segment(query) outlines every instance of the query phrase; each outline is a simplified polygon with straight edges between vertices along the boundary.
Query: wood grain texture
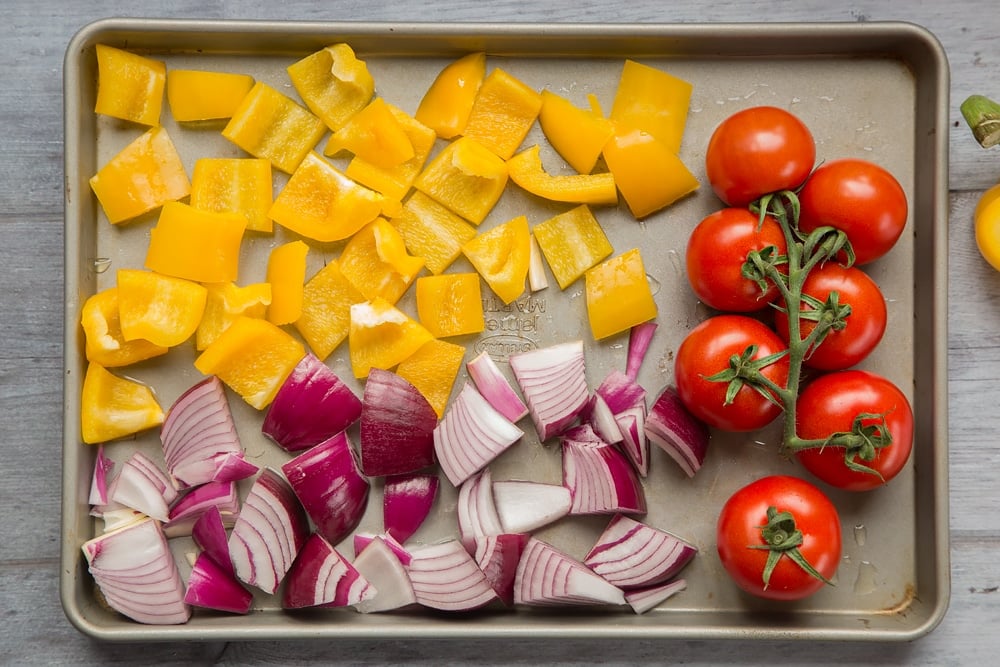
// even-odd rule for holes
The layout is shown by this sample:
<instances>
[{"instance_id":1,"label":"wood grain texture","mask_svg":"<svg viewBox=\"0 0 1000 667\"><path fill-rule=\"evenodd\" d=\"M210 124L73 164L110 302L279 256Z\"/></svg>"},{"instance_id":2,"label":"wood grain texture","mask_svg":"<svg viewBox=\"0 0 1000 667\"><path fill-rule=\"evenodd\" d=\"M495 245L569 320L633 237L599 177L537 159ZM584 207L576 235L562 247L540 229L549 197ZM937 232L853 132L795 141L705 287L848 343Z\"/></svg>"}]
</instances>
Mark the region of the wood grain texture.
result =
<instances>
[{"instance_id":1,"label":"wood grain texture","mask_svg":"<svg viewBox=\"0 0 1000 667\"><path fill-rule=\"evenodd\" d=\"M901 3L889 0L769 2L763 0L728 2L633 0L625 4L591 0L418 2L274 1L180 0L167 7L155 0L66 3L56 0L7 0L0 23L0 124L0 254L0 320L4 325L4 343L0 348L0 435L5 461L0 478L1 591L0 664L258 664L262 665L323 664L660 664L666 661L688 664L990 664L1000 650L1000 591L1000 513L1000 494L994 472L1000 463L1000 409L1000 276L980 259L971 234L972 211L980 192L1000 179L1000 152L980 150L959 117L958 104L973 91L1000 97L999 16L991 0ZM949 612L939 629L918 642L903 645L813 644L725 642L522 642L502 645L473 642L366 642L104 645L79 634L66 620L59 606L58 579L63 270L61 77L64 48L74 32L91 20L109 16L157 16L242 19L622 22L829 21L907 20L928 27L945 47L951 65L950 186L949 386L953 595Z\"/></svg>"}]
</instances>

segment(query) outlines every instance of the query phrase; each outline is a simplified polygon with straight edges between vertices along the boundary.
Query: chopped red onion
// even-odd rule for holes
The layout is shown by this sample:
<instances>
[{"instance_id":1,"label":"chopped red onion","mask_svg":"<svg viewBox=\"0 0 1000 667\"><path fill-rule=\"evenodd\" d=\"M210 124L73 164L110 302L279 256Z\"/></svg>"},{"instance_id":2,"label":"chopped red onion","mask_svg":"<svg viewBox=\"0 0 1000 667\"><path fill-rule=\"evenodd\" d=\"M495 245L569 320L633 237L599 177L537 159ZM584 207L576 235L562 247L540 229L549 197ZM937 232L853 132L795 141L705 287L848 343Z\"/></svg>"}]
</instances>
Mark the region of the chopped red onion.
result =
<instances>
[{"instance_id":1,"label":"chopped red onion","mask_svg":"<svg viewBox=\"0 0 1000 667\"><path fill-rule=\"evenodd\" d=\"M377 535L370 533L363 533L359 532L354 534L353 539L353 547L356 556L361 554L364 550L372 541L377 539L383 541L395 555L403 565L408 565L412 559L410 552L400 543L388 534Z\"/></svg>"},{"instance_id":2,"label":"chopped red onion","mask_svg":"<svg viewBox=\"0 0 1000 667\"><path fill-rule=\"evenodd\" d=\"M475 536L495 535L504 532L494 503L490 470L487 468L465 481L460 488L457 503L457 514L459 530L462 543L471 554L475 547Z\"/></svg>"},{"instance_id":3,"label":"chopped red onion","mask_svg":"<svg viewBox=\"0 0 1000 667\"><path fill-rule=\"evenodd\" d=\"M139 511L162 522L169 521L169 505L176 499L178 492L165 472L154 462L140 451L135 451L123 464L110 489L110 497L111 501Z\"/></svg>"},{"instance_id":4,"label":"chopped red onion","mask_svg":"<svg viewBox=\"0 0 1000 667\"><path fill-rule=\"evenodd\" d=\"M282 606L287 609L321 606L326 607L339 607L359 604L374 597L376 591L363 575L320 535L313 533L303 546L286 578Z\"/></svg>"},{"instance_id":5,"label":"chopped red onion","mask_svg":"<svg viewBox=\"0 0 1000 667\"><path fill-rule=\"evenodd\" d=\"M570 490L572 498L571 514L644 513L647 509L641 484L634 469L622 452L613 446L600 440L588 425L583 425L564 435L562 439L563 471L563 484Z\"/></svg>"},{"instance_id":6,"label":"chopped red onion","mask_svg":"<svg viewBox=\"0 0 1000 667\"><path fill-rule=\"evenodd\" d=\"M424 606L445 611L466 611L484 606L498 597L486 576L466 549L457 539L411 551L413 558L407 569L417 602Z\"/></svg>"},{"instance_id":7,"label":"chopped red onion","mask_svg":"<svg viewBox=\"0 0 1000 667\"><path fill-rule=\"evenodd\" d=\"M99 514L103 521L103 532L105 533L113 531L135 522L145 519L147 515L137 510L126 507L120 507L117 506L113 509L105 509ZM103 506L107 508L111 506Z\"/></svg>"},{"instance_id":8,"label":"chopped red onion","mask_svg":"<svg viewBox=\"0 0 1000 667\"><path fill-rule=\"evenodd\" d=\"M613 517L595 545L584 559L585 564L612 584L624 589L642 588L662 583L672 578L692 560L698 551L695 546L669 533L619 514Z\"/></svg>"},{"instance_id":9,"label":"chopped red onion","mask_svg":"<svg viewBox=\"0 0 1000 667\"><path fill-rule=\"evenodd\" d=\"M586 412L586 420L600 437L604 441L610 444L621 443L624 437L613 413L601 395L595 392L591 397Z\"/></svg>"},{"instance_id":10,"label":"chopped red onion","mask_svg":"<svg viewBox=\"0 0 1000 667\"><path fill-rule=\"evenodd\" d=\"M235 482L209 482L209 483L193 488L174 503L170 509L169 522L165 524L164 529L168 537L173 537L190 534L195 521L208 509L215 507L230 525L239 511L239 499L238 490Z\"/></svg>"},{"instance_id":11,"label":"chopped red onion","mask_svg":"<svg viewBox=\"0 0 1000 667\"><path fill-rule=\"evenodd\" d=\"M515 423L528 414L528 409L499 367L489 354L484 351L466 364L469 375L482 396L499 412L510 421Z\"/></svg>"},{"instance_id":12,"label":"chopped red onion","mask_svg":"<svg viewBox=\"0 0 1000 667\"><path fill-rule=\"evenodd\" d=\"M387 370L372 368L365 383L360 430L360 456L362 469L367 476L383 476L410 473L434 464L435 457L433 433L438 420L435 410L415 386L397 374Z\"/></svg>"},{"instance_id":13,"label":"chopped red onion","mask_svg":"<svg viewBox=\"0 0 1000 667\"><path fill-rule=\"evenodd\" d=\"M648 474L649 462L649 440L646 436L645 431L646 408L644 402L619 413L614 416L623 437L619 445L631 462L640 476L645 478Z\"/></svg>"},{"instance_id":14,"label":"chopped red onion","mask_svg":"<svg viewBox=\"0 0 1000 667\"><path fill-rule=\"evenodd\" d=\"M525 546L518 566L514 587L514 604L541 605L626 604L623 591L596 574L579 561L536 538L530 538Z\"/></svg>"},{"instance_id":15,"label":"chopped red onion","mask_svg":"<svg viewBox=\"0 0 1000 667\"><path fill-rule=\"evenodd\" d=\"M686 589L686 579L676 579L669 582L648 588L631 590L624 593L627 602L637 614L642 614L657 606L674 595Z\"/></svg>"},{"instance_id":16,"label":"chopped red onion","mask_svg":"<svg viewBox=\"0 0 1000 667\"><path fill-rule=\"evenodd\" d=\"M360 602L355 606L359 612L370 613L394 610L416 603L414 591L405 567L381 537L375 537L355 559L353 565L372 585L376 591L374 597Z\"/></svg>"},{"instance_id":17,"label":"chopped red onion","mask_svg":"<svg viewBox=\"0 0 1000 667\"><path fill-rule=\"evenodd\" d=\"M235 577L231 569L227 570L206 553L202 551L195 561L188 579L184 602L190 605L238 614L247 614L252 606L253 596Z\"/></svg>"},{"instance_id":18,"label":"chopped red onion","mask_svg":"<svg viewBox=\"0 0 1000 667\"><path fill-rule=\"evenodd\" d=\"M588 402L589 392L586 380L584 352L582 341L574 341L514 354L510 358L510 364L526 401L539 438L544 441L560 433L575 421Z\"/></svg>"},{"instance_id":19,"label":"chopped red onion","mask_svg":"<svg viewBox=\"0 0 1000 667\"><path fill-rule=\"evenodd\" d=\"M92 506L103 506L109 504L108 489L108 477L114 467L114 461L104 455L104 445L100 444L97 451L89 496L89 504Z\"/></svg>"},{"instance_id":20,"label":"chopped red onion","mask_svg":"<svg viewBox=\"0 0 1000 667\"><path fill-rule=\"evenodd\" d=\"M652 406L645 422L644 430L647 437L662 449L691 477L700 469L706 455L709 444L710 434L706 425L689 411L672 388L667 387L661 393Z\"/></svg>"},{"instance_id":21,"label":"chopped red onion","mask_svg":"<svg viewBox=\"0 0 1000 667\"><path fill-rule=\"evenodd\" d=\"M193 540L202 550L203 554L214 561L216 565L234 577L235 575L229 553L225 522L218 506L211 506L200 515L193 525L191 533Z\"/></svg>"},{"instance_id":22,"label":"chopped red onion","mask_svg":"<svg viewBox=\"0 0 1000 667\"><path fill-rule=\"evenodd\" d=\"M518 564L529 537L526 533L479 536L475 537L473 554L476 562L500 599L508 606L514 605L514 586Z\"/></svg>"},{"instance_id":23,"label":"chopped red onion","mask_svg":"<svg viewBox=\"0 0 1000 667\"><path fill-rule=\"evenodd\" d=\"M604 399L612 413L618 414L639 404L645 405L646 395L646 390L640 385L617 369L610 371L595 391L599 395Z\"/></svg>"},{"instance_id":24,"label":"chopped red onion","mask_svg":"<svg viewBox=\"0 0 1000 667\"><path fill-rule=\"evenodd\" d=\"M626 365L626 376L633 381L637 379L640 368L644 360L657 326L656 322L649 321L633 326L630 331Z\"/></svg>"},{"instance_id":25,"label":"chopped red onion","mask_svg":"<svg viewBox=\"0 0 1000 667\"><path fill-rule=\"evenodd\" d=\"M530 481L508 480L493 482L492 487L494 507L499 518L503 533L528 533L551 523L568 514L572 504L571 494L568 488L563 486Z\"/></svg>"},{"instance_id":26,"label":"chopped red onion","mask_svg":"<svg viewBox=\"0 0 1000 667\"><path fill-rule=\"evenodd\" d=\"M400 543L405 542L417 531L429 514L435 500L439 484L439 477L435 474L410 473L403 475L388 477L385 482L383 494L383 519L385 531Z\"/></svg>"}]
</instances>

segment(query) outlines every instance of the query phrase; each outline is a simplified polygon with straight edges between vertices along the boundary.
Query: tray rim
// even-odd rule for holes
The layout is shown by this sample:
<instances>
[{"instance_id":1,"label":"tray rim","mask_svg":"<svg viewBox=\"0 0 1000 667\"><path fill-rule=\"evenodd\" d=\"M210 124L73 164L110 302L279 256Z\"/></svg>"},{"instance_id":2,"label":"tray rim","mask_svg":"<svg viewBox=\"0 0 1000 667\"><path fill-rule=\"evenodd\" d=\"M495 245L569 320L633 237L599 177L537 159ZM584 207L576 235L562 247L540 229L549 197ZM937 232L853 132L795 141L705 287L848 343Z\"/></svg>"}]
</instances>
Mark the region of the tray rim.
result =
<instances>
[{"instance_id":1,"label":"tray rim","mask_svg":"<svg viewBox=\"0 0 1000 667\"><path fill-rule=\"evenodd\" d=\"M946 614L951 595L948 492L947 347L948 110L950 78L947 57L940 42L927 29L906 21L806 23L524 23L460 22L456 23L107 18L84 25L69 41L64 58L63 89L64 118L65 244L64 391L60 595L66 618L84 634L105 641L240 640L311 638L371 639L439 639L532 637L542 639L590 638L847 640L854 641L911 641L932 632ZM573 51L572 40L601 40L649 48L649 41L670 40L689 47L676 57L829 57L906 52L931 74L932 90L919 91L935 100L928 136L917 138L915 150L933 157L933 187L921 188L915 183L914 192L934 222L920 244L933 260L930 295L920 310L928 323L924 357L915 350L915 364L931 377L929 403L935 408L924 418L935 446L921 474L930 477L930 491L922 506L930 518L936 569L918 576L932 587L933 605L919 624L904 628L857 629L825 627L796 630L745 622L723 627L611 622L593 616L532 614L528 622L476 625L401 616L399 624L375 623L346 626L255 622L253 615L239 619L238 627L149 626L129 623L123 628L102 626L90 620L78 602L79 544L66 538L74 529L69 523L78 508L80 461L83 451L76 435L81 361L76 323L81 301L71 277L79 274L80 231L76 193L85 191L70 179L76 171L70 161L81 138L77 122L81 109L75 97L80 55L101 37L134 33L138 45L173 35L199 40L210 36L309 37L318 44L328 42L328 35L401 40L477 39L498 44L523 42L528 37L546 37L533 43L549 45L521 51L517 55L558 55ZM836 44L838 37L863 38L869 51L838 47L823 51L803 49L802 42L822 37L822 44ZM733 48L731 37L752 37L771 48L765 51ZM711 31L711 44L726 43L726 48L704 48L705 31ZM650 52L662 57L672 56L661 47ZM453 52L465 51L467 47L452 45ZM792 36L798 39L783 41L774 38Z\"/></svg>"}]
</instances>

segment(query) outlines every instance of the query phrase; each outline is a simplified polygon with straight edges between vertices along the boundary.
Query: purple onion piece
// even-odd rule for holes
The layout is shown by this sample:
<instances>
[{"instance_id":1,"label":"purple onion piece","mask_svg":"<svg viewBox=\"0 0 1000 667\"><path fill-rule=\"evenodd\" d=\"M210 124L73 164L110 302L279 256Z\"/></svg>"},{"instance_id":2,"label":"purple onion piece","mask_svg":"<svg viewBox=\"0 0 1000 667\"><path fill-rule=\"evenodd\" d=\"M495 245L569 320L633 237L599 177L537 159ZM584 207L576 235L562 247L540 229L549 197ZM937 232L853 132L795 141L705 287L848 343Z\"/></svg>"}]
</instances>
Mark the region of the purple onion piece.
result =
<instances>
[{"instance_id":1,"label":"purple onion piece","mask_svg":"<svg viewBox=\"0 0 1000 667\"><path fill-rule=\"evenodd\" d=\"M694 545L672 534L619 514L612 519L584 560L585 564L612 584L624 589L644 588L662 583L674 577L694 558L698 550Z\"/></svg>"},{"instance_id":2,"label":"purple onion piece","mask_svg":"<svg viewBox=\"0 0 1000 667\"><path fill-rule=\"evenodd\" d=\"M388 477L385 482L383 494L383 519L385 531L400 543L404 543L418 530L429 514L437 495L439 484L439 478L436 474L411 473Z\"/></svg>"},{"instance_id":3,"label":"purple onion piece","mask_svg":"<svg viewBox=\"0 0 1000 667\"><path fill-rule=\"evenodd\" d=\"M703 463L709 446L710 435L708 427L685 407L673 388L666 387L654 402L646 419L644 431L647 437L667 453L690 478L698 471Z\"/></svg>"},{"instance_id":4,"label":"purple onion piece","mask_svg":"<svg viewBox=\"0 0 1000 667\"><path fill-rule=\"evenodd\" d=\"M376 591L363 575L319 534L314 533L309 538L299 553L286 578L282 605L286 610L307 607L340 607L358 604L374 597Z\"/></svg>"},{"instance_id":5,"label":"purple onion piece","mask_svg":"<svg viewBox=\"0 0 1000 667\"><path fill-rule=\"evenodd\" d=\"M410 579L404 566L384 540L376 536L355 558L353 565L371 584L377 593L370 599L362 601L355 606L360 613L371 613L394 610L414 604L416 600Z\"/></svg>"},{"instance_id":6,"label":"purple onion piece","mask_svg":"<svg viewBox=\"0 0 1000 667\"><path fill-rule=\"evenodd\" d=\"M628 378L633 381L637 379L640 368L643 362L657 327L655 322L650 321L633 326L630 331L625 373Z\"/></svg>"},{"instance_id":7,"label":"purple onion piece","mask_svg":"<svg viewBox=\"0 0 1000 667\"><path fill-rule=\"evenodd\" d=\"M412 562L406 567L417 602L424 606L444 611L465 611L479 608L498 598L497 594L486 576L466 549L457 539L425 547L412 552Z\"/></svg>"},{"instance_id":8,"label":"purple onion piece","mask_svg":"<svg viewBox=\"0 0 1000 667\"><path fill-rule=\"evenodd\" d=\"M474 541L473 555L477 564L488 580L499 598L508 606L514 605L514 586L518 565L524 548L530 536L525 533L477 536Z\"/></svg>"},{"instance_id":9,"label":"purple onion piece","mask_svg":"<svg viewBox=\"0 0 1000 667\"><path fill-rule=\"evenodd\" d=\"M645 513L646 509L645 496L637 474L625 455L617 448L590 435L593 431L586 427L585 435L572 437L564 436L562 440L563 470L563 484L570 490L572 497L571 514Z\"/></svg>"},{"instance_id":10,"label":"purple onion piece","mask_svg":"<svg viewBox=\"0 0 1000 667\"><path fill-rule=\"evenodd\" d=\"M623 591L596 574L579 561L537 538L530 538L525 546L517 569L514 587L514 604L550 606L555 605L626 604Z\"/></svg>"},{"instance_id":11,"label":"purple onion piece","mask_svg":"<svg viewBox=\"0 0 1000 667\"><path fill-rule=\"evenodd\" d=\"M196 560L188 579L184 602L190 605L238 614L247 614L252 606L253 596L235 577L231 569L227 570L206 553L202 552Z\"/></svg>"},{"instance_id":12,"label":"purple onion piece","mask_svg":"<svg viewBox=\"0 0 1000 667\"><path fill-rule=\"evenodd\" d=\"M403 474L417 471L435 463L433 432L437 422L437 414L424 396L409 382L397 374L390 371L375 368L370 372L365 385L360 430L360 456L362 469L367 476L381 476Z\"/></svg>"},{"instance_id":13,"label":"purple onion piece","mask_svg":"<svg viewBox=\"0 0 1000 667\"><path fill-rule=\"evenodd\" d=\"M590 391L587 385L584 354L582 341L574 341L518 353L510 357L510 364L526 401L539 438L544 441L560 433L575 422L588 403Z\"/></svg>"},{"instance_id":14,"label":"purple onion piece","mask_svg":"<svg viewBox=\"0 0 1000 667\"><path fill-rule=\"evenodd\" d=\"M648 588L631 590L625 593L626 602L630 605L636 614L642 614L659 605L676 594L686 589L686 580L682 578Z\"/></svg>"}]
</instances>

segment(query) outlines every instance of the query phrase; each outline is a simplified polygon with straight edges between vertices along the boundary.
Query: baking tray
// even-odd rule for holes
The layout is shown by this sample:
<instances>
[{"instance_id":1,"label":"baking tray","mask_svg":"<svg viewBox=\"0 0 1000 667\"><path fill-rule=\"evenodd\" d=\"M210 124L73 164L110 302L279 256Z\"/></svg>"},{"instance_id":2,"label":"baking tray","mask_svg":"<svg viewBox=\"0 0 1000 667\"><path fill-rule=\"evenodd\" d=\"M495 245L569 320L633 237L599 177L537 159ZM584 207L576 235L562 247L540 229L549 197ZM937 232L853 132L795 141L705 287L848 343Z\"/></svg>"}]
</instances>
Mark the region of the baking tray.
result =
<instances>
[{"instance_id":1,"label":"baking tray","mask_svg":"<svg viewBox=\"0 0 1000 667\"><path fill-rule=\"evenodd\" d=\"M940 44L926 29L907 23L674 25L342 23L129 20L107 19L86 26L70 41L65 58L66 281L65 398L61 595L68 619L83 632L105 640L243 640L285 638L698 638L910 640L930 632L946 613L949 597L946 347L948 65ZM378 94L412 114L426 86L444 65L469 51L487 51L490 66L501 66L536 89L549 88L582 105L590 92L608 109L624 57L667 70L695 84L681 157L704 185L697 193L639 223L622 206L596 210L618 254L637 244L643 250L659 309L659 328L640 379L654 393L672 380L672 354L687 331L710 313L692 295L683 274L683 253L688 233L703 216L720 207L704 177L704 150L711 131L725 116L750 105L773 104L794 111L814 130L819 160L851 155L878 161L897 175L912 205L906 233L891 254L868 267L884 290L890 310L886 340L864 366L890 377L910 395L917 421L913 460L888 486L862 495L827 490L842 512L845 554L834 585L799 603L769 603L742 594L726 579L714 551L714 519L734 489L768 472L809 475L779 455L777 429L744 435L715 434L705 466L690 480L654 446L647 486L648 522L692 540L702 551L684 573L688 590L642 616L625 609L493 609L458 615L421 610L365 615L346 610L283 613L272 597L258 595L252 614L242 617L196 610L188 625L162 627L138 625L101 607L79 548L96 530L88 514L87 495L95 450L79 441L79 395L85 363L78 317L84 298L111 283L116 268L141 265L152 215L120 228L106 223L86 180L140 129L93 114L96 89L95 44L104 43L151 55L172 66L246 72L295 96L283 68L304 55L341 40L350 44L375 75ZM486 308L500 341L541 346L577 337L587 341L588 379L593 383L624 362L624 336L594 344L587 328L579 283L560 293L553 282L548 289L520 299L512 309ZM533 441L530 427L525 438L493 465L495 479L521 477L559 482L558 448ZM195 351L183 348L127 372L153 385L164 407L201 377L191 366ZM164 118L189 170L200 155L240 155L214 128L185 129ZM257 463L278 464L289 457L259 434L260 415L233 396L231 403L248 456ZM564 519L538 536L582 557L607 518ZM535 224L563 208L538 204L511 186L483 227L524 213ZM262 280L267 250L289 237L280 231L245 241L240 283ZM413 539L428 543L454 534L454 491L445 481L435 517ZM106 447L118 461L135 448L158 452L155 432ZM361 530L380 531L380 487L376 483ZM318 246L310 252L310 274L337 251L337 246ZM343 378L352 377L342 349L326 360ZM542 158L553 172L562 168L550 151ZM178 554L193 547L182 537L173 544ZM543 140L536 126L525 144Z\"/></svg>"}]
</instances>

